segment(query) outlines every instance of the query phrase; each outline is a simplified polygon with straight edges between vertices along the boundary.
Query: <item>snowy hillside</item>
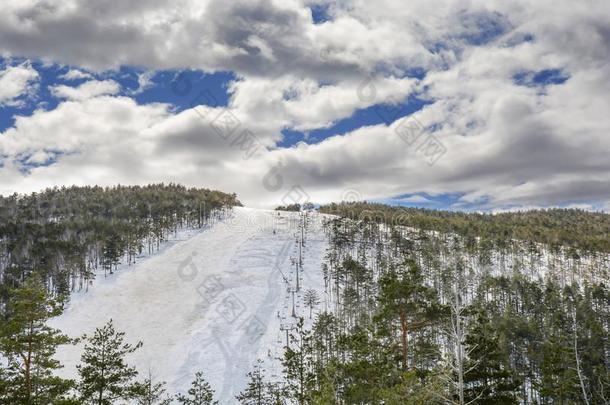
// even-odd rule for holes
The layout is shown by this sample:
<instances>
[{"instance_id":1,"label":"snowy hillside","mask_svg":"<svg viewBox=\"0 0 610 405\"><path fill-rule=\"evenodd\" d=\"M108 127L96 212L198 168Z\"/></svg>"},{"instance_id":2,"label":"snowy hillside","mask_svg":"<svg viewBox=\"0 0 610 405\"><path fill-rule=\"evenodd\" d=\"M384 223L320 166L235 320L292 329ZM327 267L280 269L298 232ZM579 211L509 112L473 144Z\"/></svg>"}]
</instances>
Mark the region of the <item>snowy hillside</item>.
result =
<instances>
[{"instance_id":1,"label":"snowy hillside","mask_svg":"<svg viewBox=\"0 0 610 405\"><path fill-rule=\"evenodd\" d=\"M271 380L280 373L279 357L285 344L285 333L280 330L294 322L290 288L296 285L295 263L298 259L302 214L240 208L235 208L230 218L202 231L184 231L152 257L145 258L133 266L123 266L106 278L101 273L88 292L74 294L69 305L61 316L53 320L52 325L72 337L91 332L112 317L118 330L125 331L128 342L144 341L144 346L129 359L144 376L150 370L155 380L168 382L168 392L185 392L196 371L201 370L216 392L221 404L234 403L233 397L245 386L246 374L257 359L262 359ZM320 268L327 246L321 225L321 214L308 213L303 233L303 270L300 276L300 291L294 295L296 314L309 318L309 309L302 304L304 290L313 288L323 297L324 284ZM74 378L83 346L61 347L57 357L65 366L61 373ZM318 311L325 306L323 298Z\"/></svg>"}]
</instances>

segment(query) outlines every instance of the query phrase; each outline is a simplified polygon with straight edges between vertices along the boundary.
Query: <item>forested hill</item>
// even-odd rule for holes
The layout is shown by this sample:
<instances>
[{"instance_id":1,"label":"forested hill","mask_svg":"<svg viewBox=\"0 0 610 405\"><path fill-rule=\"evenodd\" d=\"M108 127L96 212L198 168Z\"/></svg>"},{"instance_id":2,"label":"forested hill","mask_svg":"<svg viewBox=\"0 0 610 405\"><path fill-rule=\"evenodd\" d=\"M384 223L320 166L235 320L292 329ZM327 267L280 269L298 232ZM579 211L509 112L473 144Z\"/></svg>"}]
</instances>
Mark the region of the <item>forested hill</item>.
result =
<instances>
[{"instance_id":1,"label":"forested hill","mask_svg":"<svg viewBox=\"0 0 610 405\"><path fill-rule=\"evenodd\" d=\"M28 195L13 195L0 198L0 305L6 303L10 289L17 287L30 273L37 273L42 276L51 292L61 295L85 286L99 267L109 272L123 258L130 262L145 249L154 250L168 233L184 226L202 227L212 215L225 207L241 205L235 195L206 189L189 188L172 184L157 184L143 187L136 186L55 188Z\"/></svg>"},{"instance_id":2,"label":"forested hill","mask_svg":"<svg viewBox=\"0 0 610 405\"><path fill-rule=\"evenodd\" d=\"M608 249L608 215L572 210L555 210L489 215L398 208L362 203L323 206L320 211L338 216L319 215L310 205L281 207L296 212L280 212L228 207L239 204L234 195L170 185L130 187L51 190L35 196L2 198L1 260L3 297L12 294L0 318L0 357L9 361L0 365L0 403L132 403L198 404L180 392L205 393L209 404L220 397L221 403L303 405L383 404L387 405L454 404L607 404L610 397L610 264ZM143 252L153 252L180 227L202 227L210 228L185 239L124 271ZM63 315L56 296L86 287L94 275L115 274L74 300ZM100 361L101 356L121 365L114 374L127 376L114 385L107 376L107 361ZM84 346L64 345L73 337L85 334ZM132 353L137 372L123 360ZM139 352L140 344L122 346L141 338L145 345ZM153 382L152 367L161 372ZM116 349L107 357L107 347ZM30 272L43 277L26 277Z\"/></svg>"},{"instance_id":3,"label":"forested hill","mask_svg":"<svg viewBox=\"0 0 610 405\"><path fill-rule=\"evenodd\" d=\"M498 213L494 214L445 211L418 208L396 207L374 203L353 203L331 204L320 207L321 212L354 219L369 220L391 224L408 226L419 229L437 231L445 233L452 232L468 238L479 238L483 241L497 243L511 239L544 243L554 250L561 246L591 252L610 252L610 215L599 212L589 212L577 209L551 209Z\"/></svg>"},{"instance_id":4,"label":"forested hill","mask_svg":"<svg viewBox=\"0 0 610 405\"><path fill-rule=\"evenodd\" d=\"M286 385L298 404L607 404L610 397L610 265L609 245L609 216L574 210L553 210L487 215L388 207L376 204L353 203L324 206L320 211L339 215L327 219L326 226L329 247L323 264L325 312L320 312L310 329L297 324L293 346L286 349L285 362Z\"/></svg>"}]
</instances>

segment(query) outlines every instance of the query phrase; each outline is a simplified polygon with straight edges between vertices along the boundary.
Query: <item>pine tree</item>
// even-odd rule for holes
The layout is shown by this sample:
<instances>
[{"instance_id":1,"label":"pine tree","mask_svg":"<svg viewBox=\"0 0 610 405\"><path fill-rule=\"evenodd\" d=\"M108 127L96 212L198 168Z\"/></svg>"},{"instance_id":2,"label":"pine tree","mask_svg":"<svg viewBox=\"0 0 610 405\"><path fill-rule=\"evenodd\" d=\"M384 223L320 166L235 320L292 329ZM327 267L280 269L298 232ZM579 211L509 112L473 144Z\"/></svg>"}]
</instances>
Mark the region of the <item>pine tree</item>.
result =
<instances>
[{"instance_id":1,"label":"pine tree","mask_svg":"<svg viewBox=\"0 0 610 405\"><path fill-rule=\"evenodd\" d=\"M8 364L7 368L4 372L4 382L0 384L0 391L3 391L8 404L45 404L64 399L74 382L53 375L54 371L62 367L53 357L59 345L71 343L70 339L59 331L48 326L46 322L52 317L59 315L62 309L62 302L50 297L40 277L32 275L18 288L13 291L7 311L9 318L0 333L0 350Z\"/></svg>"},{"instance_id":2,"label":"pine tree","mask_svg":"<svg viewBox=\"0 0 610 405\"><path fill-rule=\"evenodd\" d=\"M247 387L235 398L243 405L263 405L268 403L268 395L266 392L266 385L264 381L262 370L262 363L259 359L253 370L247 373L249 380Z\"/></svg>"},{"instance_id":3,"label":"pine tree","mask_svg":"<svg viewBox=\"0 0 610 405\"><path fill-rule=\"evenodd\" d=\"M308 391L313 377L310 372L309 367L309 357L311 353L310 339L311 340L310 332L304 328L304 320L301 316L297 321L295 333L290 335L290 340L292 344L286 348L283 361L284 372L289 384L288 384L291 397L296 400L299 405L307 403Z\"/></svg>"},{"instance_id":4,"label":"pine tree","mask_svg":"<svg viewBox=\"0 0 610 405\"><path fill-rule=\"evenodd\" d=\"M305 292L304 297L304 303L308 308L309 306L309 319L313 318L312 317L312 313L313 307L314 307L320 303L318 295L316 291L312 289L309 289Z\"/></svg>"},{"instance_id":5,"label":"pine tree","mask_svg":"<svg viewBox=\"0 0 610 405\"><path fill-rule=\"evenodd\" d=\"M188 395L179 394L175 397L179 403L183 405L214 405L219 403L213 399L214 395L214 391L209 384L204 378L202 372L197 372L194 379L191 384L191 387L188 391Z\"/></svg>"},{"instance_id":6,"label":"pine tree","mask_svg":"<svg viewBox=\"0 0 610 405\"><path fill-rule=\"evenodd\" d=\"M111 274L113 274L113 266L115 269L120 261L122 245L122 241L114 228L112 228L112 232L107 238L106 243L103 249L102 254L102 262L103 268Z\"/></svg>"},{"instance_id":7,"label":"pine tree","mask_svg":"<svg viewBox=\"0 0 610 405\"><path fill-rule=\"evenodd\" d=\"M518 403L516 393L520 384L514 373L510 370L506 363L507 358L501 350L498 342L499 338L485 310L480 308L467 334L465 341L469 355L469 359L466 363L464 378L464 397L465 403L471 403L493 405L506 405Z\"/></svg>"},{"instance_id":8,"label":"pine tree","mask_svg":"<svg viewBox=\"0 0 610 405\"><path fill-rule=\"evenodd\" d=\"M576 353L574 353L573 338L575 336L569 328L572 324L570 312L561 293L561 288L553 283L549 283L544 292L544 305L552 309L546 317L544 325L544 340L540 348L541 361L540 366L540 373L539 392L544 399L559 403L582 402L581 392L576 364Z\"/></svg>"},{"instance_id":9,"label":"pine tree","mask_svg":"<svg viewBox=\"0 0 610 405\"><path fill-rule=\"evenodd\" d=\"M335 365L330 364L319 372L319 388L312 396L312 405L334 405L338 403L337 398L337 389L335 380L337 372Z\"/></svg>"},{"instance_id":10,"label":"pine tree","mask_svg":"<svg viewBox=\"0 0 610 405\"><path fill-rule=\"evenodd\" d=\"M445 399L447 397L443 382L439 375L432 373L424 379L419 377L415 371L404 372L399 383L389 388L380 390L379 397L384 405L438 405L451 403Z\"/></svg>"},{"instance_id":11,"label":"pine tree","mask_svg":"<svg viewBox=\"0 0 610 405\"><path fill-rule=\"evenodd\" d=\"M281 382L267 382L266 385L266 391L268 395L266 405L287 405L287 400L289 393L285 385Z\"/></svg>"},{"instance_id":12,"label":"pine tree","mask_svg":"<svg viewBox=\"0 0 610 405\"><path fill-rule=\"evenodd\" d=\"M579 305L579 312L582 316L579 338L583 349L578 349L582 356L582 361L586 379L590 386L589 390L592 395L591 403L610 403L610 369L608 365L610 361L610 343L607 338L608 334L610 314L610 292L602 283L586 289L585 298Z\"/></svg>"},{"instance_id":13,"label":"pine tree","mask_svg":"<svg viewBox=\"0 0 610 405\"><path fill-rule=\"evenodd\" d=\"M170 396L166 395L165 382L154 382L151 372L149 371L148 377L142 382L135 383L133 389L135 400L138 405L170 405L172 400Z\"/></svg>"},{"instance_id":14,"label":"pine tree","mask_svg":"<svg viewBox=\"0 0 610 405\"><path fill-rule=\"evenodd\" d=\"M9 389L11 386L11 381L10 383L8 372L4 366L3 362L0 362L0 403L9 403L10 393Z\"/></svg>"},{"instance_id":15,"label":"pine tree","mask_svg":"<svg viewBox=\"0 0 610 405\"><path fill-rule=\"evenodd\" d=\"M392 322L398 321L400 332L401 359L403 370L407 370L409 366L409 334L432 326L443 313L444 308L439 305L436 292L431 288L425 285L420 267L413 260L408 260L405 268L398 269L398 271L390 271L379 280L380 288L380 294L379 298L380 310L376 318L378 321L385 320ZM390 333L393 337L395 333Z\"/></svg>"},{"instance_id":16,"label":"pine tree","mask_svg":"<svg viewBox=\"0 0 610 405\"><path fill-rule=\"evenodd\" d=\"M101 328L97 328L92 336L84 338L87 340L81 359L82 364L77 366L80 379L78 384L81 400L87 404L104 405L111 405L120 399L128 399L134 397L136 386L132 380L137 376L137 371L125 363L125 356L132 353L142 346L141 341L133 345L124 342L125 333L115 331L112 319Z\"/></svg>"}]
</instances>

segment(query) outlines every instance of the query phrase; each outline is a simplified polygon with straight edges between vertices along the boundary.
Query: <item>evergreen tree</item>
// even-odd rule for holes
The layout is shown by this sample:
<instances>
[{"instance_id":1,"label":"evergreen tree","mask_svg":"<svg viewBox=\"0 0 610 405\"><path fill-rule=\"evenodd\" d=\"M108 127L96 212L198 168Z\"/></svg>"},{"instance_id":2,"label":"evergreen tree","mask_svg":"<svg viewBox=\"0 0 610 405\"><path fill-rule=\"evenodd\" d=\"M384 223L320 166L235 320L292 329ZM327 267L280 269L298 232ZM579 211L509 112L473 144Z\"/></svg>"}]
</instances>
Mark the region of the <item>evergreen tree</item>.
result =
<instances>
[{"instance_id":1,"label":"evergreen tree","mask_svg":"<svg viewBox=\"0 0 610 405\"><path fill-rule=\"evenodd\" d=\"M247 387L235 398L241 403L239 404L248 405L262 405L267 404L269 399L266 390L266 385L263 376L261 360L258 360L253 370L247 373L249 380Z\"/></svg>"},{"instance_id":2,"label":"evergreen tree","mask_svg":"<svg viewBox=\"0 0 610 405\"><path fill-rule=\"evenodd\" d=\"M309 309L309 319L313 318L312 317L312 313L313 307L314 307L320 303L318 295L316 291L312 289L310 289L305 292L304 297L304 303Z\"/></svg>"},{"instance_id":3,"label":"evergreen tree","mask_svg":"<svg viewBox=\"0 0 610 405\"><path fill-rule=\"evenodd\" d=\"M165 382L154 382L150 370L148 377L142 382L135 383L133 388L135 400L138 405L170 405L172 400L170 396L166 395Z\"/></svg>"},{"instance_id":4,"label":"evergreen tree","mask_svg":"<svg viewBox=\"0 0 610 405\"><path fill-rule=\"evenodd\" d=\"M77 366L80 379L78 384L81 400L87 404L104 405L113 405L117 400L134 398L137 388L133 380L138 375L134 367L128 366L125 362L125 356L132 353L142 346L141 341L133 345L124 342L125 333L115 331L112 320L111 320L101 328L97 328L92 336L84 338L87 340L81 359L82 364Z\"/></svg>"},{"instance_id":5,"label":"evergreen tree","mask_svg":"<svg viewBox=\"0 0 610 405\"><path fill-rule=\"evenodd\" d=\"M466 363L464 378L464 397L465 403L471 403L491 405L506 405L518 403L516 393L520 384L518 380L507 364L507 357L501 350L498 342L499 338L485 310L480 308L468 332L465 341L469 355L469 359Z\"/></svg>"},{"instance_id":6,"label":"evergreen tree","mask_svg":"<svg viewBox=\"0 0 610 405\"><path fill-rule=\"evenodd\" d=\"M0 385L0 394L11 404L45 405L55 401L64 400L73 383L53 375L54 371L62 367L53 357L59 345L70 343L70 339L58 330L50 327L46 324L49 319L60 314L62 309L62 302L49 296L41 278L32 274L20 287L13 291L8 308L9 318L0 332L0 350L9 365L0 377L4 380Z\"/></svg>"},{"instance_id":7,"label":"evergreen tree","mask_svg":"<svg viewBox=\"0 0 610 405\"><path fill-rule=\"evenodd\" d=\"M553 283L549 283L544 292L544 304L548 309L552 308L544 319L544 340L540 349L541 358L540 367L541 377L538 390L544 399L559 403L582 402L582 395L580 387L576 362L576 356L573 338L577 336L570 330L573 326L569 309L559 286Z\"/></svg>"},{"instance_id":8,"label":"evergreen tree","mask_svg":"<svg viewBox=\"0 0 610 405\"><path fill-rule=\"evenodd\" d=\"M447 403L445 390L442 382L438 375L432 374L423 379L417 376L417 372L410 371L402 374L399 383L391 387L380 390L379 399L385 405L439 405Z\"/></svg>"},{"instance_id":9,"label":"evergreen tree","mask_svg":"<svg viewBox=\"0 0 610 405\"><path fill-rule=\"evenodd\" d=\"M296 327L294 331L296 333L290 335L291 345L286 348L283 363L285 376L288 382L288 387L291 397L300 405L307 403L308 395L308 391L312 378L309 366L309 359L311 346L310 343L311 336L309 331L305 329L304 320L301 316L297 321Z\"/></svg>"},{"instance_id":10,"label":"evergreen tree","mask_svg":"<svg viewBox=\"0 0 610 405\"><path fill-rule=\"evenodd\" d=\"M586 288L584 298L579 305L579 311L582 315L582 320L578 322L581 326L576 330L580 335L581 346L580 350L585 377L590 387L589 390L592 396L591 403L610 403L610 342L608 338L608 326L610 326L610 291L602 284Z\"/></svg>"},{"instance_id":11,"label":"evergreen tree","mask_svg":"<svg viewBox=\"0 0 610 405\"><path fill-rule=\"evenodd\" d=\"M214 395L214 391L209 384L204 378L202 372L197 372L194 379L191 384L191 387L188 391L188 395L180 394L176 396L178 402L183 405L214 405L219 403L213 399Z\"/></svg>"},{"instance_id":12,"label":"evergreen tree","mask_svg":"<svg viewBox=\"0 0 610 405\"><path fill-rule=\"evenodd\" d=\"M378 391L392 384L397 374L394 349L394 345L390 346L389 350L382 345L380 341L371 334L371 330L358 325L348 334L340 336L338 340L338 347L337 372L335 378L335 385L340 393L339 398L347 403L374 403L379 397Z\"/></svg>"},{"instance_id":13,"label":"evergreen tree","mask_svg":"<svg viewBox=\"0 0 610 405\"><path fill-rule=\"evenodd\" d=\"M11 383L9 379L8 371L5 367L2 360L0 363L0 403L9 403L10 395L9 387L11 387Z\"/></svg>"},{"instance_id":14,"label":"evergreen tree","mask_svg":"<svg viewBox=\"0 0 610 405\"><path fill-rule=\"evenodd\" d=\"M390 271L379 280L380 288L379 302L380 306L380 311L377 317L378 321L388 320L393 323L397 320L400 331L400 339L401 359L403 370L407 370L409 366L409 334L432 326L443 314L443 307L439 306L437 294L433 289L425 285L420 267L412 260L407 260L406 268L401 268L396 271ZM393 336L393 332L388 332Z\"/></svg>"},{"instance_id":15,"label":"evergreen tree","mask_svg":"<svg viewBox=\"0 0 610 405\"><path fill-rule=\"evenodd\" d=\"M285 385L281 382L276 382L272 383L267 381L266 386L266 390L268 394L268 401L265 405L285 405L288 403L287 400L289 393Z\"/></svg>"},{"instance_id":16,"label":"evergreen tree","mask_svg":"<svg viewBox=\"0 0 610 405\"><path fill-rule=\"evenodd\" d=\"M337 399L338 396L336 382L337 369L334 365L330 364L323 369L319 374L319 389L312 394L312 405L334 405L338 404Z\"/></svg>"}]
</instances>

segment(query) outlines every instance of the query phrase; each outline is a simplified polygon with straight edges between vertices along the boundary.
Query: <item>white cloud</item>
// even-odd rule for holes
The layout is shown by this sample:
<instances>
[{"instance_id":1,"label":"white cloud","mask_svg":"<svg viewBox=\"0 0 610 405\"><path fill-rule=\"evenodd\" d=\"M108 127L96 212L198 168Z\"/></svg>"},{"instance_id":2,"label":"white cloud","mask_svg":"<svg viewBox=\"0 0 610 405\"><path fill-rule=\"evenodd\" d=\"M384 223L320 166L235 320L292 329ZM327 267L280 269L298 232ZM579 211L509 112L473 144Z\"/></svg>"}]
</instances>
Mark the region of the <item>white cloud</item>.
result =
<instances>
[{"instance_id":1,"label":"white cloud","mask_svg":"<svg viewBox=\"0 0 610 405\"><path fill-rule=\"evenodd\" d=\"M82 100L103 95L111 95L119 93L120 87L118 83L112 80L105 80L101 81L95 80L90 80L76 87L61 85L52 86L51 91L55 97L76 100Z\"/></svg>"},{"instance_id":2,"label":"white cloud","mask_svg":"<svg viewBox=\"0 0 610 405\"><path fill-rule=\"evenodd\" d=\"M28 61L16 66L8 66L0 71L0 106L22 106L25 102L19 97L26 96L33 96L37 88L37 84L39 79L39 74Z\"/></svg>"},{"instance_id":3,"label":"white cloud","mask_svg":"<svg viewBox=\"0 0 610 405\"><path fill-rule=\"evenodd\" d=\"M83 79L91 79L92 75L82 70L70 68L65 74L59 76L59 78L64 80L67 81L71 81Z\"/></svg>"},{"instance_id":4,"label":"white cloud","mask_svg":"<svg viewBox=\"0 0 610 405\"><path fill-rule=\"evenodd\" d=\"M152 87L154 83L152 79L156 73L155 71L146 71L138 74L138 88L134 90L130 93L134 95L139 94Z\"/></svg>"},{"instance_id":5,"label":"white cloud","mask_svg":"<svg viewBox=\"0 0 610 405\"><path fill-rule=\"evenodd\" d=\"M300 186L317 201L340 200L343 188L356 188L365 199L408 194L463 193L456 206L475 204L485 207L566 205L600 206L610 200L610 115L610 3L599 0L583 3L543 0L534 2L419 0L409 2L348 0L329 4L330 21L314 25L305 1L176 1L128 2L108 7L106 0L91 2L47 2L45 8L32 1L7 3L5 22L0 27L0 50L96 70L127 64L155 70L173 68L234 71L239 79L230 86L229 110L241 123L239 130L250 129L269 150L247 160L231 139L222 139L192 109L174 115L167 106L138 104L120 94L117 82L92 80L77 87L55 86L53 92L64 100L56 110L17 118L16 127L0 136L0 154L5 156L0 182L6 190L32 190L53 184L180 182L237 191L247 203L265 205L279 202L292 186ZM446 148L446 153L431 167L420 149L404 142L396 132L399 123L363 127L316 144L276 149L283 128L305 131L328 126L360 109L386 101L393 102L415 94L430 101L416 116ZM561 85L520 86L512 79L518 72L535 72L544 69L560 69L570 78ZM49 154L59 156L52 166L31 168L28 176L19 172L21 161L46 162ZM264 187L264 180L276 166L282 178L282 187ZM373 77L374 97L361 91L368 78ZM222 110L200 107L197 112L213 117ZM423 70L424 80L408 78ZM146 75L140 78L141 89L148 84Z\"/></svg>"},{"instance_id":6,"label":"white cloud","mask_svg":"<svg viewBox=\"0 0 610 405\"><path fill-rule=\"evenodd\" d=\"M284 1L260 0L253 1L193 0L165 1L159 0L143 3L128 3L118 6L105 0L86 3L55 1L46 2L44 7L35 2L5 3L5 17L0 30L0 45L6 51L31 57L44 57L94 69L107 69L125 64L149 67L155 69L192 67L208 70L232 70L244 75L275 77L287 74L326 79L356 74L354 68L371 72L381 59L392 65L412 63L427 65L440 58L427 50L421 43L416 27L403 25L400 21L372 21L361 16L351 16L347 10L337 10L338 15L332 23L313 25L309 8L299 1Z\"/></svg>"}]
</instances>

